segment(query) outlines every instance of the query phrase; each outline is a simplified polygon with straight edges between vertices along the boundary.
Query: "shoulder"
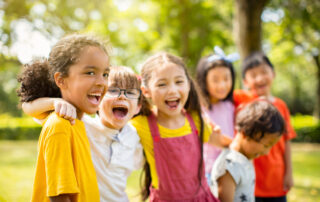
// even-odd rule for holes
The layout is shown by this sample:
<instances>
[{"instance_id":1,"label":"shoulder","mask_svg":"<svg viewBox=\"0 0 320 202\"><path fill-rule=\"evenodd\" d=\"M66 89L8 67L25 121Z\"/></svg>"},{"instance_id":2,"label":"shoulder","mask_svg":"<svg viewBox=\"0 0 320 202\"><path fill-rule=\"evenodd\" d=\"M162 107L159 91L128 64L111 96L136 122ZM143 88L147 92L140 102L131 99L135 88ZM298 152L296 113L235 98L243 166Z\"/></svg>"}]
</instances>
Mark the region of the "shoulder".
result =
<instances>
[{"instance_id":1,"label":"shoulder","mask_svg":"<svg viewBox=\"0 0 320 202\"><path fill-rule=\"evenodd\" d=\"M235 107L238 107L240 104L249 102L254 99L254 96L249 92L245 90L237 89L238 90L234 90L233 96L234 102Z\"/></svg>"},{"instance_id":2,"label":"shoulder","mask_svg":"<svg viewBox=\"0 0 320 202\"><path fill-rule=\"evenodd\" d=\"M275 97L273 103L272 103L279 111L284 117L285 119L290 117L290 113L286 103L282 100L279 98Z\"/></svg>"},{"instance_id":3,"label":"shoulder","mask_svg":"<svg viewBox=\"0 0 320 202\"><path fill-rule=\"evenodd\" d=\"M281 99L277 97L274 97L274 102L272 103L276 106L278 106L284 109L288 109L287 104Z\"/></svg>"},{"instance_id":4,"label":"shoulder","mask_svg":"<svg viewBox=\"0 0 320 202\"><path fill-rule=\"evenodd\" d=\"M226 109L229 110L234 110L235 107L233 102L226 100L228 101L224 101L220 102L221 106Z\"/></svg>"},{"instance_id":5,"label":"shoulder","mask_svg":"<svg viewBox=\"0 0 320 202\"><path fill-rule=\"evenodd\" d=\"M147 116L141 115L139 115L135 117L129 121L130 124L136 128L139 127L139 128L145 126L148 122Z\"/></svg>"},{"instance_id":6,"label":"shoulder","mask_svg":"<svg viewBox=\"0 0 320 202\"><path fill-rule=\"evenodd\" d=\"M135 143L135 144L140 141L140 137L139 137L136 129L131 123L127 123L123 128L120 133L121 134L129 141Z\"/></svg>"},{"instance_id":7,"label":"shoulder","mask_svg":"<svg viewBox=\"0 0 320 202\"><path fill-rule=\"evenodd\" d=\"M57 128L62 128L67 129L71 128L71 126L70 121L67 120L63 118L58 116L55 112L52 112L47 118L45 121L44 126L46 128L54 127Z\"/></svg>"}]
</instances>

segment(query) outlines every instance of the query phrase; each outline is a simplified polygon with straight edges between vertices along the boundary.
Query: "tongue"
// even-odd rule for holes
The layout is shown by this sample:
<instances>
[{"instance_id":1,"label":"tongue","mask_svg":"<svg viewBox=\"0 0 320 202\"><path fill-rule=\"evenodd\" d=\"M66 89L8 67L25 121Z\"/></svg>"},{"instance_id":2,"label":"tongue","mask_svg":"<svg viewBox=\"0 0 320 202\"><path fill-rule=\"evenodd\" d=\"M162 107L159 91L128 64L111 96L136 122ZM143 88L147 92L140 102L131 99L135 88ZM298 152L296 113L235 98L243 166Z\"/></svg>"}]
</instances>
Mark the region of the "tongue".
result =
<instances>
[{"instance_id":1,"label":"tongue","mask_svg":"<svg viewBox=\"0 0 320 202\"><path fill-rule=\"evenodd\" d=\"M125 117L127 113L126 114L125 110L117 109L115 109L113 110L115 117L120 118L121 118Z\"/></svg>"},{"instance_id":2,"label":"tongue","mask_svg":"<svg viewBox=\"0 0 320 202\"><path fill-rule=\"evenodd\" d=\"M178 103L177 101L167 101L168 106L171 107L177 107Z\"/></svg>"},{"instance_id":3,"label":"tongue","mask_svg":"<svg viewBox=\"0 0 320 202\"><path fill-rule=\"evenodd\" d=\"M89 100L92 104L97 105L99 104L99 100L98 97L94 96L88 96Z\"/></svg>"}]
</instances>

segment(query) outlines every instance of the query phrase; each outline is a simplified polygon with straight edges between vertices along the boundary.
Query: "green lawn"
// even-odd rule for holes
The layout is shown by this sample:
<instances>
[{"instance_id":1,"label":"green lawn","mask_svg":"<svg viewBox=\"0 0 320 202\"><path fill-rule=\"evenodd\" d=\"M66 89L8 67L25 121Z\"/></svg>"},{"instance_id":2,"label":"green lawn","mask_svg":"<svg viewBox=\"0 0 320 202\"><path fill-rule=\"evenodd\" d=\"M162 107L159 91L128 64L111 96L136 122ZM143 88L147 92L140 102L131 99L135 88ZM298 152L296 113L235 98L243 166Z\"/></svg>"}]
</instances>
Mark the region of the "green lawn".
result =
<instances>
[{"instance_id":1,"label":"green lawn","mask_svg":"<svg viewBox=\"0 0 320 202\"><path fill-rule=\"evenodd\" d=\"M36 141L0 141L0 202L24 202L30 200L34 171L37 149L37 145ZM293 162L295 186L290 192L288 198L288 202L313 202L319 200L320 196L320 145L312 144L293 144L293 157L292 155ZM129 179L127 191L131 201L139 201L139 187L140 171L135 171Z\"/></svg>"}]
</instances>

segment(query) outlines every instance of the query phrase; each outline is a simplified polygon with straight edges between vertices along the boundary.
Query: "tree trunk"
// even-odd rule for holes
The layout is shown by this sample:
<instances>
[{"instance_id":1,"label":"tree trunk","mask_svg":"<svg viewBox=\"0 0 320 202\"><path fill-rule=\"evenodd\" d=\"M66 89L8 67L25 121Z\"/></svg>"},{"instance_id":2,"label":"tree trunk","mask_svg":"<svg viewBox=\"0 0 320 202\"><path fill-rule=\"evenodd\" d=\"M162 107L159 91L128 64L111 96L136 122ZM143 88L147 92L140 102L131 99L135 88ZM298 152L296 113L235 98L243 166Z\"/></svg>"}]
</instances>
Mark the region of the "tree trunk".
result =
<instances>
[{"instance_id":1,"label":"tree trunk","mask_svg":"<svg viewBox=\"0 0 320 202\"><path fill-rule=\"evenodd\" d=\"M316 98L317 96L316 100L315 109L314 115L318 118L319 121L320 115L320 55L318 54L319 55L314 55L313 58L315 62L317 69L317 89Z\"/></svg>"},{"instance_id":2,"label":"tree trunk","mask_svg":"<svg viewBox=\"0 0 320 202\"><path fill-rule=\"evenodd\" d=\"M261 40L262 36L261 35L262 31L261 20L261 16L263 9L268 1L269 0L235 0L236 7L234 23L236 43L242 60L247 56L254 51L258 51L261 50Z\"/></svg>"},{"instance_id":3,"label":"tree trunk","mask_svg":"<svg viewBox=\"0 0 320 202\"><path fill-rule=\"evenodd\" d=\"M190 54L189 53L189 33L190 31L188 19L188 15L190 15L188 6L190 6L187 4L189 3L184 0L179 0L181 6L179 16L181 27L180 34L181 32L181 50L180 50L182 58L185 58L183 59L189 58Z\"/></svg>"}]
</instances>

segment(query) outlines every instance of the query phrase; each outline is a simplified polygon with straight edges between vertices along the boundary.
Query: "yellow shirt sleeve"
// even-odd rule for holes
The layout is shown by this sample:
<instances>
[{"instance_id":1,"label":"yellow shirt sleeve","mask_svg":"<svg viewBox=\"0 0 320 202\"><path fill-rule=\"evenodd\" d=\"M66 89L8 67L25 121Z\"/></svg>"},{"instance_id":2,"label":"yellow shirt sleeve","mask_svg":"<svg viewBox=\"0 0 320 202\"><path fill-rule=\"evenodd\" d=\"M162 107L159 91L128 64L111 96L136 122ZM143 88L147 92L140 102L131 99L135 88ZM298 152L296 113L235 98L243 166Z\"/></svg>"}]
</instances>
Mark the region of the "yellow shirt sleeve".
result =
<instances>
[{"instance_id":1,"label":"yellow shirt sleeve","mask_svg":"<svg viewBox=\"0 0 320 202\"><path fill-rule=\"evenodd\" d=\"M45 201L49 201L49 197L56 196L63 194L77 194L77 201L99 201L99 190L96 175L91 157L90 146L86 133L84 123L77 119L75 125L71 125L69 121L57 116L56 113L51 113L48 118L44 123L39 139L38 150L38 155L35 175L31 202Z\"/></svg>"},{"instance_id":2,"label":"yellow shirt sleeve","mask_svg":"<svg viewBox=\"0 0 320 202\"><path fill-rule=\"evenodd\" d=\"M152 184L153 187L158 188L158 176L156 172L156 168L153 147L153 141L149 126L147 117L141 115L132 119L130 122L136 129L141 141L146 157L148 164L149 162L151 172ZM191 133L191 127L186 117L185 124L181 128L175 129L169 129L157 124L158 126L161 138L166 138L183 136ZM204 142L208 142L210 135L212 130L210 126L204 122L204 130L203 132ZM200 120L197 113L191 113L191 115L200 135Z\"/></svg>"},{"instance_id":3,"label":"yellow shirt sleeve","mask_svg":"<svg viewBox=\"0 0 320 202\"><path fill-rule=\"evenodd\" d=\"M70 138L67 134L59 132L60 133L55 133L46 138L44 145L44 153L46 174L47 186L47 196L56 196L65 193L77 193L79 192L76 178L74 170L72 154Z\"/></svg>"}]
</instances>

